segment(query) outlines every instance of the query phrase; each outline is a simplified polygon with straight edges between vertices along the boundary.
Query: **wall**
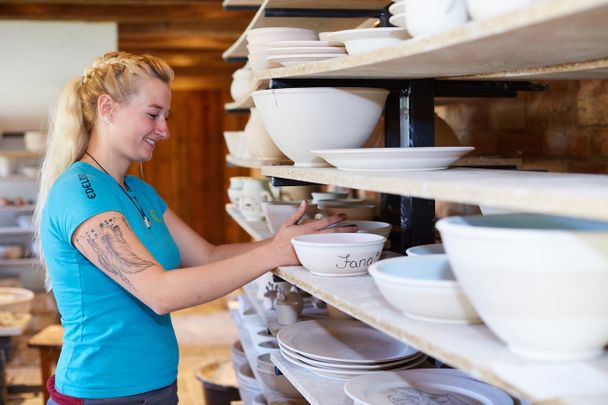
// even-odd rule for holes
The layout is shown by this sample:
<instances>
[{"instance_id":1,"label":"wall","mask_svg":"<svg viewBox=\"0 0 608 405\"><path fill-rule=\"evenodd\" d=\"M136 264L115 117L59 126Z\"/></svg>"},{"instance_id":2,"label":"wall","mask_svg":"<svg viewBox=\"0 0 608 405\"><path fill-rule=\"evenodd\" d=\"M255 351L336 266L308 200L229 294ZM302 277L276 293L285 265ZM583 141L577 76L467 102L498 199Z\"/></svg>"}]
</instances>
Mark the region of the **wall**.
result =
<instances>
[{"instance_id":1,"label":"wall","mask_svg":"<svg viewBox=\"0 0 608 405\"><path fill-rule=\"evenodd\" d=\"M47 129L49 107L55 102L60 91L68 80L82 75L84 69L98 56L105 52L117 49L117 28L115 23L46 22L34 21L0 21L0 47L2 51L0 73L0 131L9 132L20 132L30 129Z\"/></svg>"},{"instance_id":2,"label":"wall","mask_svg":"<svg viewBox=\"0 0 608 405\"><path fill-rule=\"evenodd\" d=\"M475 153L479 155L511 155L521 152L524 169L537 169L562 172L599 173L608 174L608 81L590 80L586 81L550 81L548 90L539 93L533 92L520 93L516 99L486 99L437 107L437 113L447 121L455 130L463 143L477 148Z\"/></svg>"}]
</instances>

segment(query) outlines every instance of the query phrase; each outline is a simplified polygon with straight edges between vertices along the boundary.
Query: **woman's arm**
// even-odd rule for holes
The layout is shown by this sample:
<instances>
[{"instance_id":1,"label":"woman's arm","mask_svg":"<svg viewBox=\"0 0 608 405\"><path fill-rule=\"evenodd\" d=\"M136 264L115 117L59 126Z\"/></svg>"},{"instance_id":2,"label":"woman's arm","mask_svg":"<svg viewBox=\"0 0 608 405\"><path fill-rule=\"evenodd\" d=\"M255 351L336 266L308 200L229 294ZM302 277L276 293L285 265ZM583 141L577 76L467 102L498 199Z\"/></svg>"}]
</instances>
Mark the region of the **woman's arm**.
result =
<instances>
[{"instance_id":1,"label":"woman's arm","mask_svg":"<svg viewBox=\"0 0 608 405\"><path fill-rule=\"evenodd\" d=\"M241 254L270 242L270 239L258 242L244 243L239 243L220 245L214 245L208 242L198 234L175 214L171 209L167 208L163 218L169 230L179 249L182 266L187 267L202 265L221 260Z\"/></svg>"},{"instance_id":2,"label":"woman's arm","mask_svg":"<svg viewBox=\"0 0 608 405\"><path fill-rule=\"evenodd\" d=\"M190 267L166 272L149 252L133 232L126 219L121 213L113 211L102 213L90 218L78 227L73 236L74 244L82 254L110 277L157 313L162 314L211 301L225 295L268 271L281 265L295 265L299 263L291 244L291 239L297 235L322 232L352 232L357 230L350 227L323 228L345 219L343 215L333 216L299 225L295 225L304 214L306 206L301 206L272 239L241 254L204 265Z\"/></svg>"}]
</instances>

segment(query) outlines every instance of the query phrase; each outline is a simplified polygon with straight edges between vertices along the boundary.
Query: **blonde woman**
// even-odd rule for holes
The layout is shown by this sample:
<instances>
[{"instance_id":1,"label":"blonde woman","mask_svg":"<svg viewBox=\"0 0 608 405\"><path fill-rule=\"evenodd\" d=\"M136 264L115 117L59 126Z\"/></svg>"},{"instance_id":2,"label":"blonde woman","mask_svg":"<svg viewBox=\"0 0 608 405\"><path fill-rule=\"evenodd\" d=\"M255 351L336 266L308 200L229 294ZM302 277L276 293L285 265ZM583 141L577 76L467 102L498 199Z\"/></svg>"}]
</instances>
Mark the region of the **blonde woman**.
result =
<instances>
[{"instance_id":1,"label":"blonde woman","mask_svg":"<svg viewBox=\"0 0 608 405\"><path fill-rule=\"evenodd\" d=\"M178 402L176 385L178 348L169 312L211 301L228 293L277 266L299 263L289 240L296 235L330 231L322 229L345 218L339 215L296 226L306 209L305 202L274 238L256 243L212 246L176 216L152 187L136 177L125 176L130 163L150 160L158 143L170 137L167 122L170 108L172 71L163 60L150 56L137 56L122 52L111 52L99 58L78 78L68 83L60 97L50 131L49 145L43 165L37 215L48 284L52 285L64 328L64 342L56 373L47 384L51 394L50 404L174 404ZM353 228L332 228L331 232L353 232Z\"/></svg>"}]
</instances>

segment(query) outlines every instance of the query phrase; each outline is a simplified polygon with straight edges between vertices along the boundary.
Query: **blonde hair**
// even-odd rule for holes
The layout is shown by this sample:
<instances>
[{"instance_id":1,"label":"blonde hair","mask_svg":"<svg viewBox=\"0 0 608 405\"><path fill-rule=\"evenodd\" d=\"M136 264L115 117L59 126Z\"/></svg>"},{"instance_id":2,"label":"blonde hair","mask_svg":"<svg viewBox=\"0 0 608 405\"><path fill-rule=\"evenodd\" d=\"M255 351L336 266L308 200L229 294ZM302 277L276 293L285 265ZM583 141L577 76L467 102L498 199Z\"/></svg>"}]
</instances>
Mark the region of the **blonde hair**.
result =
<instances>
[{"instance_id":1,"label":"blonde hair","mask_svg":"<svg viewBox=\"0 0 608 405\"><path fill-rule=\"evenodd\" d=\"M106 94L119 103L124 103L138 93L143 80L151 78L158 79L168 84L174 79L174 73L170 66L162 59L149 55L135 55L125 52L109 52L98 58L85 71L82 77L71 80L64 88L51 115L46 151L42 165L38 198L34 215L35 235L39 244L41 215L50 189L59 176L74 163L81 159L88 146L91 134L97 120L97 101L101 95ZM46 273L46 285L50 290L50 280Z\"/></svg>"}]
</instances>

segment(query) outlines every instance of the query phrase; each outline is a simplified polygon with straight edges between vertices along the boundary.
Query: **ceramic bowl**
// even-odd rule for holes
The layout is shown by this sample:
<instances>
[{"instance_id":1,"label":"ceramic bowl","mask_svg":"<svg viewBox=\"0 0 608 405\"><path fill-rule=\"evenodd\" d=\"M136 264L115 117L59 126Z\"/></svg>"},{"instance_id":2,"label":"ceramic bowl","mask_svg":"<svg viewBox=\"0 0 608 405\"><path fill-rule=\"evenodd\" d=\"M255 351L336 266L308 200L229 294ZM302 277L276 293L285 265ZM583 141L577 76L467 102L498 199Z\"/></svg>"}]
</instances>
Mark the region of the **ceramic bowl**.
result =
<instances>
[{"instance_id":1,"label":"ceramic bowl","mask_svg":"<svg viewBox=\"0 0 608 405\"><path fill-rule=\"evenodd\" d=\"M406 315L414 319L432 322L458 324L480 322L479 317L459 285L456 281L449 265L446 255L429 255L431 256L404 257L382 260L370 266L369 271L380 291L387 301Z\"/></svg>"},{"instance_id":2,"label":"ceramic bowl","mask_svg":"<svg viewBox=\"0 0 608 405\"><path fill-rule=\"evenodd\" d=\"M358 233L368 233L378 235L383 237L388 238L389 235L392 228L391 224L385 222L375 221L368 221L348 220L337 223L336 226L357 225L359 229Z\"/></svg>"},{"instance_id":3,"label":"ceramic bowl","mask_svg":"<svg viewBox=\"0 0 608 405\"><path fill-rule=\"evenodd\" d=\"M327 200L344 199L348 197L348 193L344 192L312 192L311 194L313 203L317 203L323 200Z\"/></svg>"},{"instance_id":4,"label":"ceramic bowl","mask_svg":"<svg viewBox=\"0 0 608 405\"><path fill-rule=\"evenodd\" d=\"M379 259L386 238L377 235L364 233L329 233L327 234L315 234L298 236L291 240L301 264L315 275L335 277L366 274L368 267Z\"/></svg>"},{"instance_id":5,"label":"ceramic bowl","mask_svg":"<svg viewBox=\"0 0 608 405\"><path fill-rule=\"evenodd\" d=\"M288 41L302 40L306 41L313 40L311 41L319 40L318 32L309 29L286 27L266 27L262 28L259 28L248 30L247 39L248 44L266 44L275 41Z\"/></svg>"},{"instance_id":6,"label":"ceramic bowl","mask_svg":"<svg viewBox=\"0 0 608 405\"><path fill-rule=\"evenodd\" d=\"M466 23L468 18L465 0L427 0L423 1L417 0L406 0L405 10L406 30L414 37L438 34L455 28Z\"/></svg>"},{"instance_id":7,"label":"ceramic bowl","mask_svg":"<svg viewBox=\"0 0 608 405\"><path fill-rule=\"evenodd\" d=\"M384 27L380 28L355 29L332 32L329 36L330 40L344 43L349 55L354 55L372 51L386 47L398 44L404 40L410 38L410 34L404 29L399 27Z\"/></svg>"},{"instance_id":8,"label":"ceramic bowl","mask_svg":"<svg viewBox=\"0 0 608 405\"><path fill-rule=\"evenodd\" d=\"M404 13L398 13L400 14L395 14L390 17L389 21L393 26L405 28L407 24L406 18L406 14Z\"/></svg>"},{"instance_id":9,"label":"ceramic bowl","mask_svg":"<svg viewBox=\"0 0 608 405\"><path fill-rule=\"evenodd\" d=\"M245 127L243 134L247 146L255 158L262 159L285 159L284 155L275 144L268 133L260 117L256 108L250 108L250 117Z\"/></svg>"},{"instance_id":10,"label":"ceramic bowl","mask_svg":"<svg viewBox=\"0 0 608 405\"><path fill-rule=\"evenodd\" d=\"M251 83L253 78L253 71L248 68L242 68L234 72L232 76L233 78L230 88L230 93L234 101L235 100L240 100L246 97L251 87Z\"/></svg>"},{"instance_id":11,"label":"ceramic bowl","mask_svg":"<svg viewBox=\"0 0 608 405\"><path fill-rule=\"evenodd\" d=\"M513 214L489 216L453 217L441 219L437 224L453 270L468 297L488 327L509 346L510 350L521 356L540 360L563 361L588 358L601 354L608 340L608 294L604 293L608 281L608 223L534 214Z\"/></svg>"},{"instance_id":12,"label":"ceramic bowl","mask_svg":"<svg viewBox=\"0 0 608 405\"><path fill-rule=\"evenodd\" d=\"M30 313L32 302L34 298L34 293L30 290L22 288L10 287L0 287L0 311L7 311L21 313Z\"/></svg>"},{"instance_id":13,"label":"ceramic bowl","mask_svg":"<svg viewBox=\"0 0 608 405\"><path fill-rule=\"evenodd\" d=\"M362 147L370 136L384 108L388 90L368 88L293 88L257 91L252 94L255 104L272 139L282 152L295 162L295 166L327 166L326 162L311 152L311 149L353 148Z\"/></svg>"},{"instance_id":14,"label":"ceramic bowl","mask_svg":"<svg viewBox=\"0 0 608 405\"><path fill-rule=\"evenodd\" d=\"M347 220L369 221L373 220L374 215L375 211L375 206L371 204L350 204L331 203L333 204L325 203L321 209L327 216L337 215L338 214L343 213L347 215Z\"/></svg>"},{"instance_id":15,"label":"ceramic bowl","mask_svg":"<svg viewBox=\"0 0 608 405\"><path fill-rule=\"evenodd\" d=\"M240 142L243 135L242 131L224 131L224 138L229 154L235 157L238 157Z\"/></svg>"},{"instance_id":16,"label":"ceramic bowl","mask_svg":"<svg viewBox=\"0 0 608 405\"><path fill-rule=\"evenodd\" d=\"M512 0L508 1L494 0L467 0L467 9L472 19L477 20L488 18L507 13L527 6L533 3L536 0Z\"/></svg>"},{"instance_id":17,"label":"ceramic bowl","mask_svg":"<svg viewBox=\"0 0 608 405\"><path fill-rule=\"evenodd\" d=\"M405 1L401 0L402 1L397 1L392 4L389 8L389 13L393 15L404 13L406 5Z\"/></svg>"},{"instance_id":18,"label":"ceramic bowl","mask_svg":"<svg viewBox=\"0 0 608 405\"><path fill-rule=\"evenodd\" d=\"M298 390L294 387L284 375L274 375L274 367L269 371L266 366L258 362L257 373L260 378L265 385L271 389L276 391L288 397L294 398L295 397L302 397Z\"/></svg>"},{"instance_id":19,"label":"ceramic bowl","mask_svg":"<svg viewBox=\"0 0 608 405\"><path fill-rule=\"evenodd\" d=\"M257 345L257 352L261 354L271 353L274 352L279 351L279 347L278 342L274 341L266 341Z\"/></svg>"},{"instance_id":20,"label":"ceramic bowl","mask_svg":"<svg viewBox=\"0 0 608 405\"><path fill-rule=\"evenodd\" d=\"M421 245L408 248L406 251L407 256L422 256L440 254L444 254L445 252L443 244L439 243L433 244Z\"/></svg>"},{"instance_id":21,"label":"ceramic bowl","mask_svg":"<svg viewBox=\"0 0 608 405\"><path fill-rule=\"evenodd\" d=\"M267 60L269 56L272 56L267 52L260 52L258 53L250 53L248 56L248 60L251 67L252 71L256 71L266 69L270 69L282 66L278 63Z\"/></svg>"},{"instance_id":22,"label":"ceramic bowl","mask_svg":"<svg viewBox=\"0 0 608 405\"><path fill-rule=\"evenodd\" d=\"M241 365L246 364L248 360L247 359L240 341L236 341L231 347L231 357L234 367L234 369L238 369Z\"/></svg>"},{"instance_id":23,"label":"ceramic bowl","mask_svg":"<svg viewBox=\"0 0 608 405\"><path fill-rule=\"evenodd\" d=\"M294 214L301 203L300 201L289 202L287 201L283 201L279 202L266 202L262 203L262 210L266 219L269 229L273 234L277 233L281 226ZM303 219L308 220L314 219L315 216L319 211L315 204L309 204Z\"/></svg>"}]
</instances>

